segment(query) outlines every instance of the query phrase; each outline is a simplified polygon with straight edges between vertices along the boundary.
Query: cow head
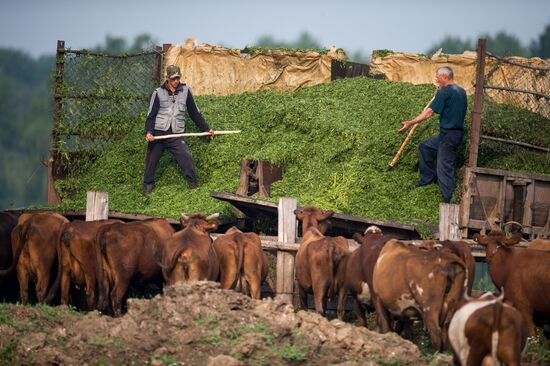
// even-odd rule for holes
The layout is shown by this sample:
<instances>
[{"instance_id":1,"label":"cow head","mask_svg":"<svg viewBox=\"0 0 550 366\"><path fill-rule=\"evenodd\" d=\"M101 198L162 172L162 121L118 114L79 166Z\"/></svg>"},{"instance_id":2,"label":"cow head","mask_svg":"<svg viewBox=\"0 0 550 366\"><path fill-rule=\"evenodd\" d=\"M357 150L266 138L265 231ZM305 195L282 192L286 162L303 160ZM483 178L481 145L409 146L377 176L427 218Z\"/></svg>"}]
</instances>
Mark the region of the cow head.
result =
<instances>
[{"instance_id":1,"label":"cow head","mask_svg":"<svg viewBox=\"0 0 550 366\"><path fill-rule=\"evenodd\" d=\"M207 216L200 214L192 214L188 215L183 212L180 218L180 222L182 229L189 227L192 227L205 232L210 232L215 231L218 227L220 223L218 218L220 214L214 214Z\"/></svg>"},{"instance_id":2,"label":"cow head","mask_svg":"<svg viewBox=\"0 0 550 366\"><path fill-rule=\"evenodd\" d=\"M514 234L509 238L499 229L494 229L487 235L483 236L479 234L475 234L472 239L481 245L486 247L490 245L496 245L511 246L516 244L523 238L520 232Z\"/></svg>"},{"instance_id":3,"label":"cow head","mask_svg":"<svg viewBox=\"0 0 550 366\"><path fill-rule=\"evenodd\" d=\"M294 212L297 217L302 223L302 232L305 233L310 227L316 228L323 234L325 233L327 228L327 224L325 221L334 215L334 211L330 210L323 211L313 206L308 206L303 209L296 209Z\"/></svg>"},{"instance_id":4,"label":"cow head","mask_svg":"<svg viewBox=\"0 0 550 366\"><path fill-rule=\"evenodd\" d=\"M372 242L377 239L383 236L382 230L378 227L374 225L370 225L365 231L364 234L356 233L353 235L353 239L358 243L362 245L366 243Z\"/></svg>"}]
</instances>

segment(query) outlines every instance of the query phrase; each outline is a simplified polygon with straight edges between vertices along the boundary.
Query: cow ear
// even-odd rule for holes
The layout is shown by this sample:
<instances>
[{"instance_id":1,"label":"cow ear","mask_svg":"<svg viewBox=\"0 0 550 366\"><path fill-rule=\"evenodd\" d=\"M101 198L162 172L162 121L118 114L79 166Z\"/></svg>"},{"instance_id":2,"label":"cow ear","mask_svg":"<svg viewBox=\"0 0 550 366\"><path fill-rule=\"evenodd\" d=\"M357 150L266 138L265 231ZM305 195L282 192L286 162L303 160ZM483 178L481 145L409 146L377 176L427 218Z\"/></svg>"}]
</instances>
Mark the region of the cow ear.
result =
<instances>
[{"instance_id":1,"label":"cow ear","mask_svg":"<svg viewBox=\"0 0 550 366\"><path fill-rule=\"evenodd\" d=\"M521 233L515 233L509 238L504 237L506 236L502 236L499 240L499 242L503 245L508 246L512 246L520 242L522 238L522 237Z\"/></svg>"},{"instance_id":2,"label":"cow ear","mask_svg":"<svg viewBox=\"0 0 550 366\"><path fill-rule=\"evenodd\" d=\"M294 214L296 215L298 220L303 220L303 209L298 208L294 210Z\"/></svg>"},{"instance_id":3,"label":"cow ear","mask_svg":"<svg viewBox=\"0 0 550 366\"><path fill-rule=\"evenodd\" d=\"M483 236L477 233L473 235L473 240L479 244L485 246L487 246L489 242L489 240L488 236Z\"/></svg>"},{"instance_id":4,"label":"cow ear","mask_svg":"<svg viewBox=\"0 0 550 366\"><path fill-rule=\"evenodd\" d=\"M354 233L353 236L353 238L357 243L362 244L363 244L364 235L360 233Z\"/></svg>"},{"instance_id":5,"label":"cow ear","mask_svg":"<svg viewBox=\"0 0 550 366\"><path fill-rule=\"evenodd\" d=\"M204 226L205 230L211 232L211 231L215 231L218 227L220 223L219 220L215 219L213 220L208 221L208 223Z\"/></svg>"},{"instance_id":6,"label":"cow ear","mask_svg":"<svg viewBox=\"0 0 550 366\"><path fill-rule=\"evenodd\" d=\"M322 221L326 220L334 215L335 212L331 210L327 210L325 211L321 211L321 213L318 219L318 221Z\"/></svg>"}]
</instances>

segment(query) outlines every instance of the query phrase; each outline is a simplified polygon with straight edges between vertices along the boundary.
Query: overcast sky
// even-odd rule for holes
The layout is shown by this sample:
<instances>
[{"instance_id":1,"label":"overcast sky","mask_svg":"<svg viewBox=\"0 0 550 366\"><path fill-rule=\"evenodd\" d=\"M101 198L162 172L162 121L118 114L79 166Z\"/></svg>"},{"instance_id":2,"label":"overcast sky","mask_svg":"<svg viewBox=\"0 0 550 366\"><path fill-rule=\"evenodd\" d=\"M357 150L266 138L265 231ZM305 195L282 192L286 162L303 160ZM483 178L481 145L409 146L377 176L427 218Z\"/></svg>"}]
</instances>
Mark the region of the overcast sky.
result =
<instances>
[{"instance_id":1,"label":"overcast sky","mask_svg":"<svg viewBox=\"0 0 550 366\"><path fill-rule=\"evenodd\" d=\"M90 48L103 43L107 35L125 38L130 43L137 34L148 33L160 44L165 43L179 44L189 37L195 37L201 42L240 48L252 44L262 35L269 34L280 40L293 41L302 31L307 31L324 46L336 45L350 52L361 50L367 55L374 49L386 49L422 53L446 35L475 39L482 33L494 34L500 30L516 35L525 46L538 37L550 20L550 0L462 0L456 1L416 0L339 1L311 0L278 0L274 1L248 0L219 1L207 0L184 1L94 0L0 0L0 47L20 48L34 56L54 53L57 39L65 40L66 47L74 49Z\"/></svg>"}]
</instances>

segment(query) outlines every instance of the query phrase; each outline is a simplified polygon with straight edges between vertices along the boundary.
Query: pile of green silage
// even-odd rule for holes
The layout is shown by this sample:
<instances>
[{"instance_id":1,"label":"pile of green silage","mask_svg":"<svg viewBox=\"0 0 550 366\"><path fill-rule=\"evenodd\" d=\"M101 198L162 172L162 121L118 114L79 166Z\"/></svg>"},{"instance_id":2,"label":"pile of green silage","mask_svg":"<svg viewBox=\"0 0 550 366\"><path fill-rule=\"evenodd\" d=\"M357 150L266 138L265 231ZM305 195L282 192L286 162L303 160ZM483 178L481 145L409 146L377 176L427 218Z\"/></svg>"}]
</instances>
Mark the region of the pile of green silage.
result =
<instances>
[{"instance_id":1,"label":"pile of green silage","mask_svg":"<svg viewBox=\"0 0 550 366\"><path fill-rule=\"evenodd\" d=\"M109 210L177 218L183 212L219 212L227 216L232 214L231 205L209 197L209 191L234 192L239 184L240 159L262 159L284 167L283 179L272 185L272 201L282 197L297 197L299 205L313 204L324 209L381 220L394 220L405 223L415 219L436 223L438 219L438 206L441 199L437 184L414 189L419 174L416 170L418 142L438 132L438 123L435 117L419 126L393 172L386 169L406 135L397 132L402 121L418 114L432 95L434 86L392 82L364 78L351 78L303 89L293 93L280 93L265 91L220 97L204 96L195 98L205 117L214 130L243 130L240 135L218 136L212 143L200 138L187 138L198 170L200 187L189 191L174 159L167 151L158 165L154 192L147 198L141 196L145 150L144 120L136 120L134 127L125 138L107 148L92 167L85 173L56 182L65 209L85 209L86 191L109 191ZM550 140L550 121L538 115L507 106L486 104L484 133L545 146ZM480 148L480 165L500 169L519 170L550 174L550 156L507 146L483 143ZM467 150L467 135L458 164L463 165ZM466 124L470 123L472 106L470 102ZM188 120L187 132L194 130L193 122Z\"/></svg>"}]
</instances>

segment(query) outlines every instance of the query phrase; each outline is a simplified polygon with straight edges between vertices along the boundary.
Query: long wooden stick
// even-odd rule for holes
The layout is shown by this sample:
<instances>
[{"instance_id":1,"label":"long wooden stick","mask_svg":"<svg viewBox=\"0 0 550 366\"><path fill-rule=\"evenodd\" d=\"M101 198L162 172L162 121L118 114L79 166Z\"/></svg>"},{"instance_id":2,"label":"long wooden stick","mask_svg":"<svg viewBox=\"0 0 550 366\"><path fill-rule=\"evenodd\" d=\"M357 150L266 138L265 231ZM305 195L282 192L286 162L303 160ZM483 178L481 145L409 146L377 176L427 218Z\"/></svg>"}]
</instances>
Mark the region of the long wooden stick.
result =
<instances>
[{"instance_id":1,"label":"long wooden stick","mask_svg":"<svg viewBox=\"0 0 550 366\"><path fill-rule=\"evenodd\" d=\"M418 127L419 125L417 122L410 130L407 136L401 145L399 149L389 165L389 168L393 168L395 165L397 161L403 152L406 146L412 137L413 134Z\"/></svg>"},{"instance_id":2,"label":"long wooden stick","mask_svg":"<svg viewBox=\"0 0 550 366\"><path fill-rule=\"evenodd\" d=\"M419 125L419 123L416 123L410 130L407 136L401 145L399 149L394 157L390 163L388 168L389 170L393 169L399 158L403 152L406 146L410 140L414 132L417 128ZM427 109L435 98L435 94L424 108L423 111ZM437 93L437 88L436 91Z\"/></svg>"},{"instance_id":3,"label":"long wooden stick","mask_svg":"<svg viewBox=\"0 0 550 366\"><path fill-rule=\"evenodd\" d=\"M169 139L167 138L186 137L204 136L208 136L212 135L208 132L201 132L199 133L189 133L173 134L157 136L154 136L154 140ZM232 131L214 131L214 135L219 135L236 134L241 133L241 130L234 130Z\"/></svg>"}]
</instances>

